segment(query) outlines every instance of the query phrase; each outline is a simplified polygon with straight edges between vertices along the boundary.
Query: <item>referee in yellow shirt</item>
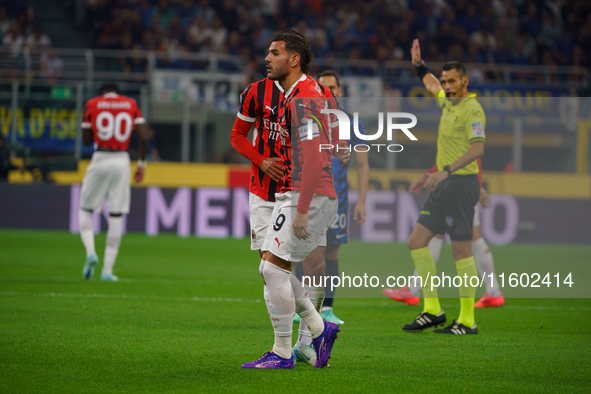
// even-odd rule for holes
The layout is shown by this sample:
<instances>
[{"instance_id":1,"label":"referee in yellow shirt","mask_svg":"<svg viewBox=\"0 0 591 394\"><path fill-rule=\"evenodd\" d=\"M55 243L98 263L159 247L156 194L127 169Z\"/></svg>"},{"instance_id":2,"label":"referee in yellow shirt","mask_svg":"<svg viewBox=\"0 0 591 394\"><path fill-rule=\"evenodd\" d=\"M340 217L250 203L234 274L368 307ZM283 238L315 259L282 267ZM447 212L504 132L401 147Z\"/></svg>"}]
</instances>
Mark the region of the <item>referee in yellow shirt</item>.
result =
<instances>
[{"instance_id":1,"label":"referee in yellow shirt","mask_svg":"<svg viewBox=\"0 0 591 394\"><path fill-rule=\"evenodd\" d=\"M470 285L470 278L478 275L471 249L474 210L479 198L478 165L476 159L484 154L486 117L474 94L468 94L468 79L465 66L460 62L454 61L445 63L442 69L441 80L437 79L421 59L419 42L415 38L411 49L412 61L419 77L427 90L437 98L442 113L438 131L437 152L436 160L438 172L431 174L425 182L424 187L430 193L408 242L409 249L418 273L423 278L423 288L424 310L413 321L403 327L403 331L420 332L427 328L441 326L447 322L445 314L440 305L436 287L431 291L431 280L426 284L427 277L432 277L437 274L434 260L428 248L428 243L435 234L449 233L452 242L452 251L458 274L462 279L467 278L459 289L460 297L460 315L453 323L442 329L435 330L434 333L462 335L478 333L474 317L474 299L477 287Z\"/></svg>"}]
</instances>

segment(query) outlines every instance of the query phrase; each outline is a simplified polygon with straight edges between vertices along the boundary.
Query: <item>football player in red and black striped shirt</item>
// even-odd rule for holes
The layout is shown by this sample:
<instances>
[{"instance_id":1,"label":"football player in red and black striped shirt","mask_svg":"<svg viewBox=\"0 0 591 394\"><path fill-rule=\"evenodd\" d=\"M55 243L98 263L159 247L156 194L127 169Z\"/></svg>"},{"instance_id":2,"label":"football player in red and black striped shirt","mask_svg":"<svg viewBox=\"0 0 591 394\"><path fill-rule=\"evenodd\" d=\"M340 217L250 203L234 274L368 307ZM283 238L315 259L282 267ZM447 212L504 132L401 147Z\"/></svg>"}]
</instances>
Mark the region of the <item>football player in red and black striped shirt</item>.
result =
<instances>
[{"instance_id":1,"label":"football player in red and black striped shirt","mask_svg":"<svg viewBox=\"0 0 591 394\"><path fill-rule=\"evenodd\" d=\"M291 273L291 266L301 261L325 239L327 229L338 208L331 169L331 152L319 150L321 144L331 145L331 136L329 126L336 122L324 120L320 109L329 108L336 109L336 100L330 92L304 73L309 72L312 56L308 42L301 34L291 30L275 32L266 58L268 78L277 81L285 92L286 99L280 104L279 111L281 122L280 128L282 145L280 150L284 169L283 186L278 194L263 249L267 251L264 255L259 268L268 289L268 308L275 334L275 342L272 350L259 359L242 365L243 368L294 368L291 344L293 317L296 310L310 330L316 358L315 367L326 366L338 330L338 325L323 321L308 297L301 283ZM313 127L308 131L308 119L312 119ZM292 115L291 103L297 107Z\"/></svg>"},{"instance_id":2,"label":"football player in red and black striped shirt","mask_svg":"<svg viewBox=\"0 0 591 394\"><path fill-rule=\"evenodd\" d=\"M274 162L278 162L280 146L280 125L278 121L279 104L284 100L283 90L277 82L266 78L248 86L242 94L237 118L246 124L237 123L238 128L233 129L232 142L239 151L247 156L256 167L251 167L251 184L250 191L268 201L275 201L274 194L281 190L283 171L277 172L270 171L272 175L278 175L273 179L266 175L267 167L263 165L266 158L275 158ZM254 145L239 136L246 137L246 126L251 126L254 121L254 129ZM242 144L248 143L247 148Z\"/></svg>"},{"instance_id":3,"label":"football player in red and black striped shirt","mask_svg":"<svg viewBox=\"0 0 591 394\"><path fill-rule=\"evenodd\" d=\"M266 78L248 86L240 96L240 105L231 135L231 143L234 148L251 162L249 197L251 232L251 250L261 250L275 202L275 193L279 192L283 185L283 164L280 158L280 143L281 126L278 120L279 107L284 97L283 90L278 82ZM249 141L247 135L254 125L254 144Z\"/></svg>"}]
</instances>

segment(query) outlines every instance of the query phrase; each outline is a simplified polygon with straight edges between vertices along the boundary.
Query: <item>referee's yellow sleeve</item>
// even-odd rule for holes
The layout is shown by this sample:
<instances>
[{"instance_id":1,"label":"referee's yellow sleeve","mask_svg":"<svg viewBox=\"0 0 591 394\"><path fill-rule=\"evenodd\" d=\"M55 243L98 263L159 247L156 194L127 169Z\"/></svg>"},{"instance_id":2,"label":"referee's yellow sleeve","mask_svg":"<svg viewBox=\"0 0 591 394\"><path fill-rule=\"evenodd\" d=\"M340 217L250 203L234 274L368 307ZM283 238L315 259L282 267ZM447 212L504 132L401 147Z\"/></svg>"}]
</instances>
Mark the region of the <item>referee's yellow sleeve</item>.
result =
<instances>
[{"instance_id":1,"label":"referee's yellow sleeve","mask_svg":"<svg viewBox=\"0 0 591 394\"><path fill-rule=\"evenodd\" d=\"M436 100L438 107L443 108L444 104L445 106L446 99L446 95L443 89L439 89L436 94Z\"/></svg>"},{"instance_id":2,"label":"referee's yellow sleeve","mask_svg":"<svg viewBox=\"0 0 591 394\"><path fill-rule=\"evenodd\" d=\"M484 113L482 109L471 109L466 119L465 128L468 140L470 144L478 141L485 142L486 138L485 134L486 120Z\"/></svg>"}]
</instances>

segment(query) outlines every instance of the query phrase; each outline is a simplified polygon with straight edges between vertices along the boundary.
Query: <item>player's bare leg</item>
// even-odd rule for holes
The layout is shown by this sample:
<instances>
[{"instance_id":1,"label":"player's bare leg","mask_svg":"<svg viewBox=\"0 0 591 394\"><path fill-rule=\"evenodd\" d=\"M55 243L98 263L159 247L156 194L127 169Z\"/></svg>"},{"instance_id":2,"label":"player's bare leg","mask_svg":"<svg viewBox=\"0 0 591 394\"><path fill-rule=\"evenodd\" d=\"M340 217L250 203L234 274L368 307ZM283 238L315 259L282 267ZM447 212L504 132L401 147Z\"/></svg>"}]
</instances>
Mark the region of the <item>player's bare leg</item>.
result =
<instances>
[{"instance_id":1,"label":"player's bare leg","mask_svg":"<svg viewBox=\"0 0 591 394\"><path fill-rule=\"evenodd\" d=\"M79 223L79 229L81 238L86 251L86 259L82 274L83 274L84 279L90 279L94 272L94 267L98 262L98 257L96 254L95 247L93 223L92 217L94 211L83 208L80 208L78 217Z\"/></svg>"},{"instance_id":2,"label":"player's bare leg","mask_svg":"<svg viewBox=\"0 0 591 394\"><path fill-rule=\"evenodd\" d=\"M118 253L122 236L123 218L121 213L110 213L108 221L108 227L105 251L103 268L101 274L101 280L106 281L117 281L118 277L113 274L113 269Z\"/></svg>"},{"instance_id":3,"label":"player's bare leg","mask_svg":"<svg viewBox=\"0 0 591 394\"><path fill-rule=\"evenodd\" d=\"M488 245L482 236L480 226L474 226L473 231L473 237L471 247L479 274L482 278L483 274L486 279L485 280L486 292L479 301L475 303L475 308L488 307L499 307L505 304L504 297L500 289L495 271L494 262L493 257Z\"/></svg>"}]
</instances>

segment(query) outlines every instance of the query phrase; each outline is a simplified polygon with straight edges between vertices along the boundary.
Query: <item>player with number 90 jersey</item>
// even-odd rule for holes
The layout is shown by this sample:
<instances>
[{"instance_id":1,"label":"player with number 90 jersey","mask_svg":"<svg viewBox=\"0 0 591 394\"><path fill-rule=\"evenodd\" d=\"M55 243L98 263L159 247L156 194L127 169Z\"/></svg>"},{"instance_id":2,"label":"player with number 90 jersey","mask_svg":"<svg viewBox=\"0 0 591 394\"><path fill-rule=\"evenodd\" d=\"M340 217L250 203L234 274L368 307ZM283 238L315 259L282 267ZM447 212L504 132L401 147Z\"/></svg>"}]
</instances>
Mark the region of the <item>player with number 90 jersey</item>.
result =
<instances>
[{"instance_id":1,"label":"player with number 90 jersey","mask_svg":"<svg viewBox=\"0 0 591 394\"><path fill-rule=\"evenodd\" d=\"M137 127L139 136L139 158L134 176L136 184L141 182L144 176L147 146L145 121L142 117L135 101L127 97L118 94L117 84L106 82L99 88L99 96L89 100L85 105L82 125L82 140L87 147L94 141L95 151L86 170L80 192L80 208L78 214L78 220L81 238L86 250L86 261L82 271L84 279L90 279L94 272L94 268L98 261L94 243L93 212L100 210L106 199L109 212L107 238L101 280L108 281L117 281L118 279L112 272L119 250L123 229L123 215L129 213L130 205L130 157L127 151L132 131Z\"/></svg>"},{"instance_id":2,"label":"player with number 90 jersey","mask_svg":"<svg viewBox=\"0 0 591 394\"><path fill-rule=\"evenodd\" d=\"M146 123L134 99L111 92L95 98L88 100L85 106L82 127L92 127L95 144L95 149L99 150L122 151L126 151L128 147L134 125Z\"/></svg>"}]
</instances>

